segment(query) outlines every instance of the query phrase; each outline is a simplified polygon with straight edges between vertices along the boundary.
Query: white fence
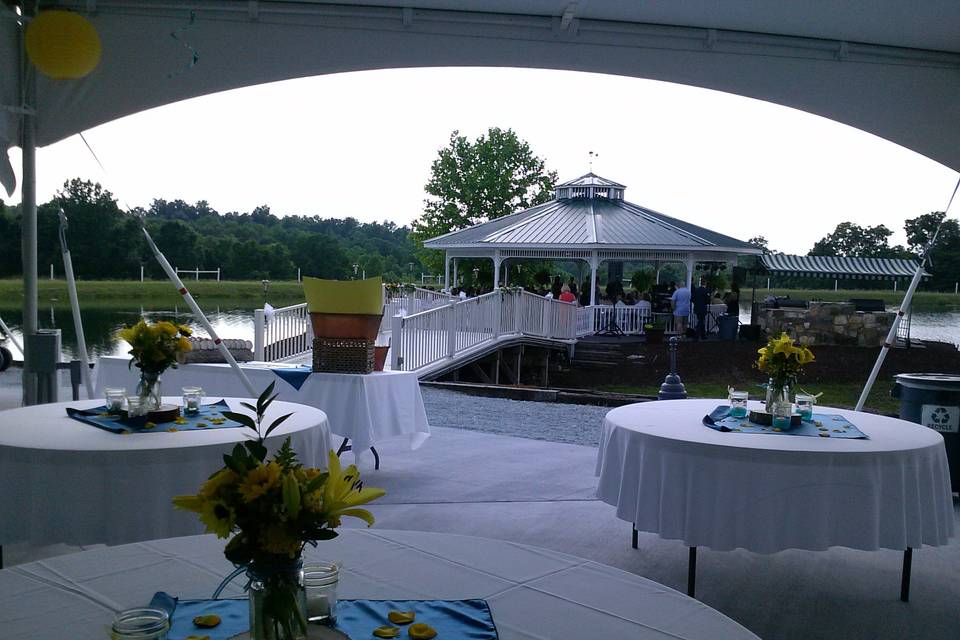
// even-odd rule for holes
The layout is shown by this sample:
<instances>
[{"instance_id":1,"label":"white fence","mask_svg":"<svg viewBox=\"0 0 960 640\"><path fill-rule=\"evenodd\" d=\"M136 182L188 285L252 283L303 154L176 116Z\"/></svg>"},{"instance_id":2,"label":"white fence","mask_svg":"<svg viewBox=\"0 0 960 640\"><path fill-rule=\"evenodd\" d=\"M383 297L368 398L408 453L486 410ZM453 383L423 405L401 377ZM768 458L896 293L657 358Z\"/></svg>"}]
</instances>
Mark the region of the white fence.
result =
<instances>
[{"instance_id":1,"label":"white fence","mask_svg":"<svg viewBox=\"0 0 960 640\"><path fill-rule=\"evenodd\" d=\"M306 302L295 305L274 309L268 313L263 309L255 309L254 328L254 358L259 361L281 361L311 353L313 336ZM454 299L447 294L414 287L410 287L388 297L385 305L381 331L389 331L392 316L397 314L410 315L448 303Z\"/></svg>"},{"instance_id":2,"label":"white fence","mask_svg":"<svg viewBox=\"0 0 960 640\"><path fill-rule=\"evenodd\" d=\"M312 346L312 332L306 302L295 305L274 309L268 315L263 308L254 311L254 359L260 361L281 361L311 352Z\"/></svg>"},{"instance_id":3,"label":"white fence","mask_svg":"<svg viewBox=\"0 0 960 640\"><path fill-rule=\"evenodd\" d=\"M638 335L645 333L647 324L662 327L667 334L676 334L672 313L653 313L645 307L599 305L581 308L573 304L538 296L522 290L503 289L477 297L462 300L437 292L416 288L389 297L380 330L391 334L391 369L413 371L459 355L505 336L527 336L562 341L574 341L580 337L607 332ZM268 319L263 310L255 311L255 359L271 361L283 360L309 353L312 345L312 335L306 303L274 310ZM716 325L714 315L722 309L712 307L707 317L708 330L713 330Z\"/></svg>"}]
</instances>

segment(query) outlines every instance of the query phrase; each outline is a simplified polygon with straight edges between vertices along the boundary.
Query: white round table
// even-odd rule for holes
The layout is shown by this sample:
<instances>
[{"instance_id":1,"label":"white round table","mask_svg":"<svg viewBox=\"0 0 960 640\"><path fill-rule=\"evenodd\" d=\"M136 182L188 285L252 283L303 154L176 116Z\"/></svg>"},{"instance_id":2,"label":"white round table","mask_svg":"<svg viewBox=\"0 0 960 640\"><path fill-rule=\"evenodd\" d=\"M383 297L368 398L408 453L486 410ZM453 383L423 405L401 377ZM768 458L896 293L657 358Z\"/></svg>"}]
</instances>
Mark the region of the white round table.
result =
<instances>
[{"instance_id":1,"label":"white round table","mask_svg":"<svg viewBox=\"0 0 960 640\"><path fill-rule=\"evenodd\" d=\"M787 549L823 550L835 545L866 550L882 548L906 550L905 571L909 570L909 550L924 545L944 545L953 534L954 522L948 465L942 435L928 428L895 418L818 406L816 414L842 414L870 439L848 439L722 432L704 426L701 419L725 400L677 400L642 403L616 408L607 414L600 441L597 466L599 499L616 507L618 517L634 524L634 546L637 530L656 533L664 538L680 540L691 549L691 562L695 565L695 547L705 546L715 550L744 549L765 554Z\"/></svg>"},{"instance_id":2,"label":"white round table","mask_svg":"<svg viewBox=\"0 0 960 640\"><path fill-rule=\"evenodd\" d=\"M99 543L119 544L162 537L189 535L204 532L195 514L172 509L171 498L176 495L195 493L206 478L223 465L222 455L253 434L249 428L230 428L118 435L68 417L66 407L87 408L104 405L102 400L83 400L0 411L0 545L23 541L39 544L64 543L78 545ZM286 413L295 413L266 440L272 452L289 436L304 465L325 467L332 441L324 412L307 406L275 401L266 413L265 424ZM226 398L232 410L249 414L236 399ZM164 398L165 402L178 403L180 398ZM215 402L220 398L208 398L204 402Z\"/></svg>"},{"instance_id":3,"label":"white round table","mask_svg":"<svg viewBox=\"0 0 960 640\"><path fill-rule=\"evenodd\" d=\"M618 569L550 550L483 538L408 531L384 531L375 529L342 529L339 538L307 548L305 561L325 559L343 562L337 596L346 599L486 599L501 640L525 640L565 638L679 640L756 640L756 636L720 613L665 586ZM154 593L161 590L182 598L209 598L223 577L234 568L223 558L223 542L210 535L160 540L83 552L0 570L0 602L0 624L5 640L60 640L68 635L71 640L100 639L115 612L149 603ZM243 580L237 579L223 596L239 595Z\"/></svg>"}]
</instances>

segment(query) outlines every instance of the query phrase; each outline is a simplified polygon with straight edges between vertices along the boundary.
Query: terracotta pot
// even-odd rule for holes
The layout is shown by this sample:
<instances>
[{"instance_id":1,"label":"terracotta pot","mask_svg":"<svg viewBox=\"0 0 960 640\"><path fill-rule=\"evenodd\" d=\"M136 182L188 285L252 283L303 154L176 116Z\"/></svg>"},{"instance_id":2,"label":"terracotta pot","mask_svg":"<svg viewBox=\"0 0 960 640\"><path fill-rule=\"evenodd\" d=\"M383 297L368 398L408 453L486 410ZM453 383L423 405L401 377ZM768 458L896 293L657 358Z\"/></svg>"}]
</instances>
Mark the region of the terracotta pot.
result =
<instances>
[{"instance_id":1,"label":"terracotta pot","mask_svg":"<svg viewBox=\"0 0 960 640\"><path fill-rule=\"evenodd\" d=\"M345 338L375 340L379 331L382 315L344 314L310 313L314 337L319 338Z\"/></svg>"},{"instance_id":2,"label":"terracotta pot","mask_svg":"<svg viewBox=\"0 0 960 640\"><path fill-rule=\"evenodd\" d=\"M374 371L383 371L386 362L389 346L374 346Z\"/></svg>"}]
</instances>

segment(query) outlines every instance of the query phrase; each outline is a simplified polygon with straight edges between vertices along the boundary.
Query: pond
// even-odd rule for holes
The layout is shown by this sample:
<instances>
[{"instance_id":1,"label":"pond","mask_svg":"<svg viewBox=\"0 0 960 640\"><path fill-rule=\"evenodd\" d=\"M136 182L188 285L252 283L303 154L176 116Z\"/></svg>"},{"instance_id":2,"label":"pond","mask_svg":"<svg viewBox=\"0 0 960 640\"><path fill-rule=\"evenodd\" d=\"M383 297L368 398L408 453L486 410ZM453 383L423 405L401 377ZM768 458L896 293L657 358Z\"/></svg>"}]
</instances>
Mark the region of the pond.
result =
<instances>
[{"instance_id":1,"label":"pond","mask_svg":"<svg viewBox=\"0 0 960 640\"><path fill-rule=\"evenodd\" d=\"M126 345L116 337L119 330L125 326L136 323L141 316L153 321L170 320L186 325L204 335L205 331L189 311L182 307L170 309L151 309L142 307L116 308L91 308L82 309L82 318L89 356L93 359L107 355L124 355L127 350ZM960 310L952 311L917 311L913 314L911 336L920 339L940 341L960 346ZM207 309L208 318L222 339L237 338L253 341L253 309L230 305ZM39 320L41 328L59 328L62 332L64 359L77 358L76 338L70 309L62 307L42 307ZM19 327L22 316L20 308L0 307L0 317L12 328ZM749 310L741 310L741 321L749 323ZM9 341L7 346L19 361L21 356ZM21 338L18 330L14 328L14 334L19 342Z\"/></svg>"}]
</instances>

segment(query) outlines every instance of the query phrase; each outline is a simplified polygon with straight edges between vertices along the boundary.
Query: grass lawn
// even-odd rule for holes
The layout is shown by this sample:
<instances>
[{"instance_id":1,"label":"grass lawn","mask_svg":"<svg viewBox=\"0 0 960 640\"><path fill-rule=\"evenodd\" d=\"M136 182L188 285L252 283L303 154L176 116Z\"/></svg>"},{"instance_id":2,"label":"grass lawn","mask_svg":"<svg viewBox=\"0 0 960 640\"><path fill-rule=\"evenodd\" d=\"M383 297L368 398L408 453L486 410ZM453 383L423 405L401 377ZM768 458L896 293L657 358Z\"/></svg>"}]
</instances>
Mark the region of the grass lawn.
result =
<instances>
[{"instance_id":1,"label":"grass lawn","mask_svg":"<svg viewBox=\"0 0 960 640\"><path fill-rule=\"evenodd\" d=\"M812 393L823 393L819 400L822 405L851 409L855 407L863 388L862 383L819 383L806 388ZM890 397L889 383L879 381L872 389L865 406L865 410L876 413L897 415L899 410L899 400ZM705 383L684 382L689 398L727 398L727 389L725 384L709 382ZM601 390L622 393L655 396L660 386L651 385L638 387L624 386L604 386ZM764 399L764 390L759 387L746 388L752 399Z\"/></svg>"},{"instance_id":2,"label":"grass lawn","mask_svg":"<svg viewBox=\"0 0 960 640\"><path fill-rule=\"evenodd\" d=\"M179 302L181 297L170 281L91 281L79 280L77 284L78 295L82 307L128 307L133 302L146 307L155 306L169 306ZM193 281L185 280L185 284L197 301L215 301L250 307L261 306L264 299L263 284L258 281L225 281L205 280ZM301 284L295 281L271 282L268 286L267 298L273 306L296 304L304 301ZM38 296L42 305L70 306L65 280L40 280L38 284ZM0 306L18 307L22 304L23 294L22 281L18 279L0 279Z\"/></svg>"}]
</instances>

